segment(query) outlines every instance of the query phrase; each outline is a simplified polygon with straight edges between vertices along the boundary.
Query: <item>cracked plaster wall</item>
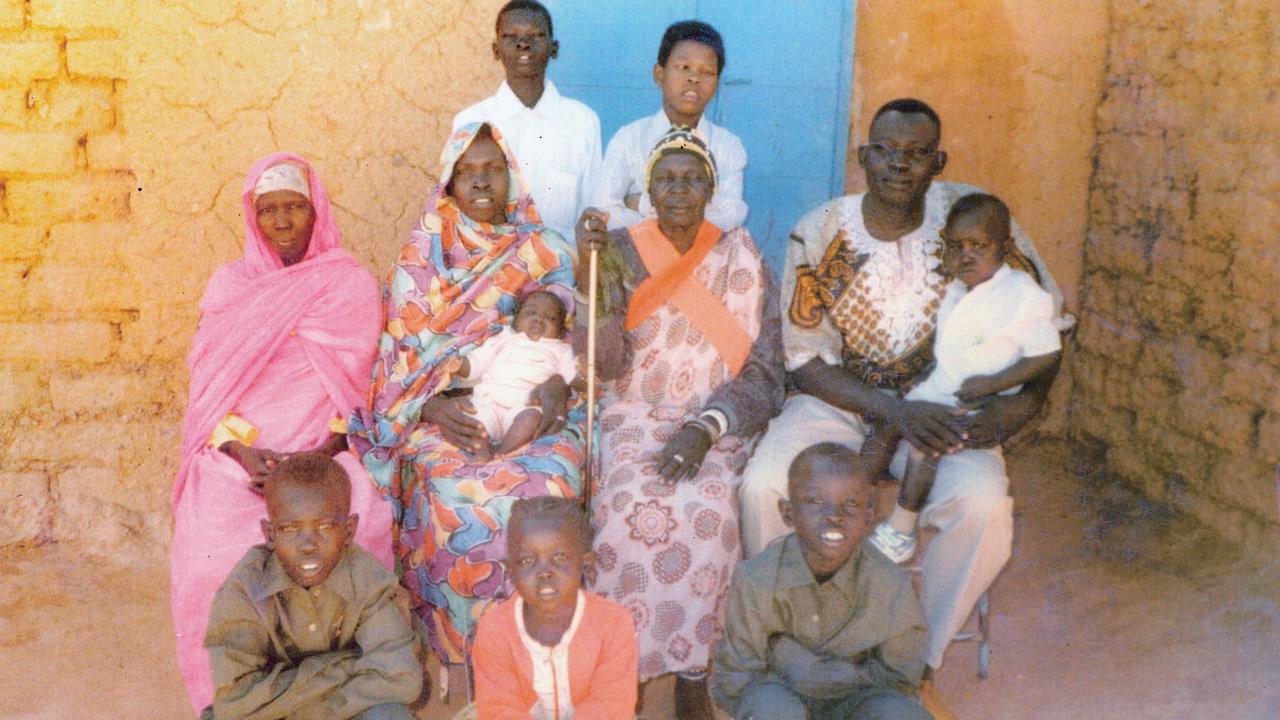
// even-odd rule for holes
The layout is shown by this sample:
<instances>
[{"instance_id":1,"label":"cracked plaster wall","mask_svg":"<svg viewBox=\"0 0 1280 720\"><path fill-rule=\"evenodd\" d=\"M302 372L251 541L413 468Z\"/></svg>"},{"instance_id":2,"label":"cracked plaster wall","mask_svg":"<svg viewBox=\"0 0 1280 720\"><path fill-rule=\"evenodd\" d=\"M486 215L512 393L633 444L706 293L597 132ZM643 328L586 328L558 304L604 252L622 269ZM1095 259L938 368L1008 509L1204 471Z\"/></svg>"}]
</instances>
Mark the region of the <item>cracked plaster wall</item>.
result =
<instances>
[{"instance_id":1,"label":"cracked plaster wall","mask_svg":"<svg viewBox=\"0 0 1280 720\"><path fill-rule=\"evenodd\" d=\"M1112 0L1104 90L1097 116L1096 168L1090 181L1089 224L1081 289L1081 322L1076 342L1070 436L1098 451L1112 471L1151 497L1192 514L1250 551L1273 556L1280 546L1276 490L1280 457L1280 218L1280 8L1273 0L1140 2Z\"/></svg>"},{"instance_id":2,"label":"cracked plaster wall","mask_svg":"<svg viewBox=\"0 0 1280 720\"><path fill-rule=\"evenodd\" d=\"M498 0L397 2L393 0L82 0L0 0L0 297L0 545L56 541L128 558L150 558L166 553L170 530L169 487L176 464L187 377L184 359L197 321L197 302L213 269L239 255L243 233L239 194L245 172L256 159L279 148L296 151L313 161L329 189L347 247L379 278L406 236L434 179L436 160L454 112L493 91L502 76L488 49Z\"/></svg>"}]
</instances>

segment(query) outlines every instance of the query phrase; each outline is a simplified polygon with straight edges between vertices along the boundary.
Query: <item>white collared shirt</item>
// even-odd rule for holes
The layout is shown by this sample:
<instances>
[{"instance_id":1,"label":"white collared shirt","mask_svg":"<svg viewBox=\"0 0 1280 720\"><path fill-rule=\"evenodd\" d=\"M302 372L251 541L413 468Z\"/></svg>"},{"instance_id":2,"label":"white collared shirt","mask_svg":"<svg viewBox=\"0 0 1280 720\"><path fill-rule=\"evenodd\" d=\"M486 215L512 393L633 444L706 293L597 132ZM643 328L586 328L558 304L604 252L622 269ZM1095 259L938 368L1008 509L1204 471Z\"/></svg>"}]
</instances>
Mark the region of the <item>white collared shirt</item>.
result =
<instances>
[{"instance_id":1,"label":"white collared shirt","mask_svg":"<svg viewBox=\"0 0 1280 720\"><path fill-rule=\"evenodd\" d=\"M600 124L596 113L583 103L561 95L552 81L547 80L541 97L532 109L524 105L504 80L496 94L461 111L454 118L453 129L472 122L488 121L496 126L515 155L544 224L560 233L568 242L573 243L575 223L588 202L600 174L601 160Z\"/></svg>"},{"instance_id":2,"label":"white collared shirt","mask_svg":"<svg viewBox=\"0 0 1280 720\"><path fill-rule=\"evenodd\" d=\"M644 184L646 164L654 146L673 125L661 107L656 114L635 121L621 128L610 141L606 150L601 178L591 197L593 206L610 213L609 228L619 228L629 226L656 215ZM724 128L714 124L703 114L696 128L705 139L714 157L717 170L717 185L715 194L706 209L706 219L725 231L745 224L749 208L743 198L743 180L747 159L746 150L738 137ZM638 212L625 206L625 198L633 193L640 196Z\"/></svg>"},{"instance_id":3,"label":"white collared shirt","mask_svg":"<svg viewBox=\"0 0 1280 720\"><path fill-rule=\"evenodd\" d=\"M517 596L514 606L515 619L520 638L529 654L533 669L533 684L537 699L536 704L529 710L532 720L567 720L574 717L574 709L570 693L569 676L569 648L584 615L585 597L579 589L573 619L555 647L548 647L533 639L528 633L524 622L523 599Z\"/></svg>"},{"instance_id":4,"label":"white collared shirt","mask_svg":"<svg viewBox=\"0 0 1280 720\"><path fill-rule=\"evenodd\" d=\"M933 346L936 364L928 377L905 396L911 400L922 400L954 406L958 404L955 394L965 379L975 376L993 374L1006 369L1022 358L1046 355L1061 351L1060 333L1054 323L1054 300L1030 275L1002 264L992 277L969 290L962 281L954 280L948 285L937 313L937 327ZM1020 387L1003 391L1004 395L1016 393Z\"/></svg>"}]
</instances>

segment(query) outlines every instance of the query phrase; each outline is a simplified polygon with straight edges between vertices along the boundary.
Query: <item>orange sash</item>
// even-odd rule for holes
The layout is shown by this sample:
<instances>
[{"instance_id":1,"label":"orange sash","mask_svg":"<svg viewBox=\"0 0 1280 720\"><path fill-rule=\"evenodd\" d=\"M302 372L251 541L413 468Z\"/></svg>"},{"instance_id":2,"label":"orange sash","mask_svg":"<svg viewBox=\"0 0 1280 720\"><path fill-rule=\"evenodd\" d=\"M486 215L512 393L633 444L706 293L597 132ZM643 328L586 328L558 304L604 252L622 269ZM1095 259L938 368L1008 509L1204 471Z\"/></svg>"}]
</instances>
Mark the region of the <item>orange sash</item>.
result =
<instances>
[{"instance_id":1,"label":"orange sash","mask_svg":"<svg viewBox=\"0 0 1280 720\"><path fill-rule=\"evenodd\" d=\"M719 299L693 277L693 273L721 237L722 231L712 223L704 220L689 251L681 255L661 231L656 220L648 220L628 228L638 255L651 276L639 285L633 294L624 324L625 330L632 331L662 306L669 303L682 313L713 345L735 377L741 370L750 351L751 341L746 331Z\"/></svg>"}]
</instances>

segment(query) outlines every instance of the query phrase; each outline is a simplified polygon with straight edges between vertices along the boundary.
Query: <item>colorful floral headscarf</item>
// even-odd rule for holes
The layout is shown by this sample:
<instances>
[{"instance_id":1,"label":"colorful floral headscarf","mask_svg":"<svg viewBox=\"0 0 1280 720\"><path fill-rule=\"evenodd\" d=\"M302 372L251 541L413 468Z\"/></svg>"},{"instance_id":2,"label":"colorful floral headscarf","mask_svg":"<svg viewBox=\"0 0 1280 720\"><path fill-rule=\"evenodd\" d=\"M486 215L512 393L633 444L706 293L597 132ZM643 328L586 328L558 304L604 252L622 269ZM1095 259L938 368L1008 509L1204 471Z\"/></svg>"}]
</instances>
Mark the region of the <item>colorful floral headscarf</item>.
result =
<instances>
[{"instance_id":1,"label":"colorful floral headscarf","mask_svg":"<svg viewBox=\"0 0 1280 720\"><path fill-rule=\"evenodd\" d=\"M487 130L506 157L510 176L506 225L478 222L465 215L447 190L455 165L486 125L477 123L457 129L442 151L440 181L429 197L423 214L389 274L385 291L386 326L380 343L369 407L348 424L354 446L365 455L365 463L383 488L391 482L392 449L403 444L405 434L419 424L423 402L448 387L452 380L447 359L462 356L501 330L513 317L519 301L533 291L547 290L561 299L571 317L574 309L573 255L567 242L556 232L543 226L512 152L495 128Z\"/></svg>"}]
</instances>

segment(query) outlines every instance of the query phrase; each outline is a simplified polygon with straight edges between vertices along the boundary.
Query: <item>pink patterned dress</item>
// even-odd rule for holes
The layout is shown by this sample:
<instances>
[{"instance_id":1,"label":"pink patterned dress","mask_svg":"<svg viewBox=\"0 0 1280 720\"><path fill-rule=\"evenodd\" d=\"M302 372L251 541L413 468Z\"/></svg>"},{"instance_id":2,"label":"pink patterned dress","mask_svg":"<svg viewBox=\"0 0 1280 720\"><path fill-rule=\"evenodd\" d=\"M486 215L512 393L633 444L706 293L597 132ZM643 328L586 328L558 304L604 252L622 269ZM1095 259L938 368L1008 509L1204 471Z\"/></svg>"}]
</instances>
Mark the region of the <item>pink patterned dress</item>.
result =
<instances>
[{"instance_id":1,"label":"pink patterned dress","mask_svg":"<svg viewBox=\"0 0 1280 720\"><path fill-rule=\"evenodd\" d=\"M633 274L620 291L612 294L614 312L601 320L597 344L604 349L596 367L606 382L601 402L601 473L591 507L597 559L593 589L630 609L638 632L640 680L669 673L705 671L710 650L722 633L723 601L732 569L740 557L737 505L738 478L763 428L783 400L780 327L775 287L747 230L739 228L723 235L692 275L736 318L753 343L743 369L734 377L713 344L677 309L668 303L630 332L623 331L622 318L632 291L648 275L626 230L610 235ZM730 430L709 450L696 477L673 485L662 481L654 461L668 439L686 422L713 408L730 418Z\"/></svg>"}]
</instances>

